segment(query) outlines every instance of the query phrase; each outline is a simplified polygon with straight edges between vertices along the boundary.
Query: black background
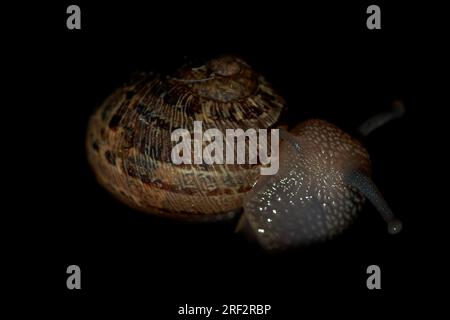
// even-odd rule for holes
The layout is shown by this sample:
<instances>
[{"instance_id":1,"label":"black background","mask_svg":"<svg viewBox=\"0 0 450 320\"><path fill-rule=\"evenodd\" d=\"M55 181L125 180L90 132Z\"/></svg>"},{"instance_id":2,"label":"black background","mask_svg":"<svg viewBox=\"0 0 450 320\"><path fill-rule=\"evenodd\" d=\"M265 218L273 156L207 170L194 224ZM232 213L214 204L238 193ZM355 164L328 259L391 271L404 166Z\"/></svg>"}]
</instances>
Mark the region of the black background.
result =
<instances>
[{"instance_id":1,"label":"black background","mask_svg":"<svg viewBox=\"0 0 450 320\"><path fill-rule=\"evenodd\" d=\"M85 313L88 306L104 312L123 307L129 311L140 310L149 318L175 318L179 306L186 304L219 306L223 304L271 304L274 319L300 317L310 310L316 315L396 315L421 305L421 297L431 291L428 286L444 271L435 259L443 253L437 246L429 246L428 224L434 223L433 218L423 220L424 213L432 217L433 212L420 204L422 192L417 183L427 173L418 169L417 145L421 143L420 130L427 130L422 117L426 108L420 103L427 82L435 70L435 43L444 40L420 17L429 17L435 8L378 3L382 11L382 30L367 30L365 10L370 3L350 4L305 4L269 3L212 2L145 4L131 2L94 4L76 0L82 11L82 30L66 30L66 11L69 2L18 9L23 19L34 26L27 29L19 20L10 24L11 30L22 29L24 36L11 39L27 69L14 80L21 88L24 78L35 87L16 97L22 107L17 110L27 121L28 131L19 137L25 155L16 161L24 178L13 186L27 197L15 202L19 227L13 242L21 245L13 261L22 261L20 294L29 292L30 281L51 306L65 306L67 311ZM388 236L385 224L371 205L367 204L354 225L339 239L289 254L270 256L234 233L232 224L182 224L156 218L131 210L117 201L98 185L86 161L84 141L87 122L92 110L135 70L170 72L188 60L205 58L225 53L238 54L268 79L288 103L290 125L311 117L325 118L351 133L365 119L388 108L393 99L403 99L407 110L404 117L383 127L364 140L373 161L374 179L395 213L404 222L404 230L397 236ZM66 267L72 264L80 265L82 272L82 291L69 291L66 287ZM369 291L366 287L366 267L372 264L380 265L382 273L382 291ZM31 277L29 267L37 264L38 273ZM357 306L364 306L367 310L359 314Z\"/></svg>"}]
</instances>

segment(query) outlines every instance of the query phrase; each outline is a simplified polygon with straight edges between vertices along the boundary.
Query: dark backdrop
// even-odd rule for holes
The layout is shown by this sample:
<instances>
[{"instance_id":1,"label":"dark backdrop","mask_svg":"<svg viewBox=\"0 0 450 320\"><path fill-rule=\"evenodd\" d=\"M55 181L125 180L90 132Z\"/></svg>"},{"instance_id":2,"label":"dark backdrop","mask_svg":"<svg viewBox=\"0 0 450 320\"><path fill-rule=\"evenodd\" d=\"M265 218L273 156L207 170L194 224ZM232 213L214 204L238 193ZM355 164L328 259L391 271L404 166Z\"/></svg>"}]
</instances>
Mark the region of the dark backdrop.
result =
<instances>
[{"instance_id":1,"label":"dark backdrop","mask_svg":"<svg viewBox=\"0 0 450 320\"><path fill-rule=\"evenodd\" d=\"M417 122L424 109L418 104L424 81L429 75L432 55L429 44L434 40L418 22L421 11L425 16L428 12L420 6L382 4L382 30L367 30L365 26L367 4L300 4L227 2L144 4L127 1L118 4L77 1L82 11L82 31L67 30L65 9L70 3L48 4L28 13L38 24L30 30L31 38L14 40L23 46L20 52L33 67L26 75L37 89L36 100L30 101L34 91L20 97L25 106L20 112L27 115L32 125L32 136L25 136L28 154L33 154L32 170L36 177L24 172L33 191L19 206L17 215L22 222L27 261L37 261L42 270L38 289L50 294L52 303L67 306L68 310L83 310L87 306L101 305L100 311L112 310L130 301L151 318L175 317L178 306L186 303L199 305L244 304L254 303L271 304L276 318L301 317L306 310L312 310L316 315L357 313L355 306L366 306L369 314L401 314L423 293L422 286L428 282L424 269L430 266L435 252L424 244L423 209L416 200L421 196L411 178L425 174L415 167L417 148ZM280 256L269 256L234 233L231 224L184 225L160 219L134 211L121 204L98 185L87 163L84 144L87 121L93 109L136 70L170 71L188 60L213 56L224 52L240 55L266 77L288 102L290 124L312 117L324 118L351 132L367 117L388 109L393 99L402 99L407 109L405 117L381 128L364 141L373 160L374 179L395 213L404 223L404 230L397 236L388 235L383 221L370 204L366 205L354 225L338 239L300 251ZM82 290L78 292L65 289L66 267L71 264L80 265L82 272ZM366 289L366 267L372 264L380 265L382 273L382 290L375 292ZM29 166L31 160L21 158Z\"/></svg>"}]
</instances>

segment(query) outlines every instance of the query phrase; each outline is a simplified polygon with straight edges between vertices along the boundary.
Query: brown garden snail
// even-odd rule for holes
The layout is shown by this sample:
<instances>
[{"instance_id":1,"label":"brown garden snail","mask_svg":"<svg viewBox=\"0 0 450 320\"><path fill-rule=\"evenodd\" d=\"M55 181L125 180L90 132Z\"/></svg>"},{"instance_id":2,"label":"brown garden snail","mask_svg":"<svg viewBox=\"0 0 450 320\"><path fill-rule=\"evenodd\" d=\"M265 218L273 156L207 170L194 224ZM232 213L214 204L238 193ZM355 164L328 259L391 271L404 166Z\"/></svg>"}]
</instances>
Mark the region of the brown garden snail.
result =
<instances>
[{"instance_id":1,"label":"brown garden snail","mask_svg":"<svg viewBox=\"0 0 450 320\"><path fill-rule=\"evenodd\" d=\"M330 238L342 232L355 217L366 196L388 221L390 233L397 233L401 228L401 223L395 218L370 178L370 163L368 154L360 143L330 123L320 120L307 120L288 132L281 129L280 168L277 174L270 176L260 176L259 165L240 164L173 164L171 157L172 146L171 132L179 127L192 131L194 120L202 121L205 128L229 129L272 128L277 125L285 103L264 78L241 59L231 56L224 56L212 60L199 67L182 67L172 77L149 74L141 74L111 95L91 117L87 135L87 152L89 161L100 183L124 203L141 211L177 218L206 218L219 219L245 209L239 225L249 227L264 248L275 249L296 246ZM369 127L377 126L369 123Z\"/></svg>"}]
</instances>

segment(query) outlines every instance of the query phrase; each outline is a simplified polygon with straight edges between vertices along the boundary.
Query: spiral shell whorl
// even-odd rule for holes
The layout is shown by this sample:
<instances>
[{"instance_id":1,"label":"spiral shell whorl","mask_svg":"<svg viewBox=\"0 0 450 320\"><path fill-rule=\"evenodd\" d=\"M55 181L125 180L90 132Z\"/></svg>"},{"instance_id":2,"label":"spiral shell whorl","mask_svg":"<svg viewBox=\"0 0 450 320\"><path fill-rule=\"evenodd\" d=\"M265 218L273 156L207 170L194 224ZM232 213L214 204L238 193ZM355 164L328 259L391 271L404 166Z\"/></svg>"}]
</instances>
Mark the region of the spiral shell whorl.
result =
<instances>
[{"instance_id":1,"label":"spiral shell whorl","mask_svg":"<svg viewBox=\"0 0 450 320\"><path fill-rule=\"evenodd\" d=\"M87 137L87 148L88 158L100 183L117 197L130 206L142 211L174 216L217 215L238 209L242 206L243 194L249 189L259 175L259 168L254 165L174 165L171 161L171 149L175 143L171 143L171 132L178 128L186 128L192 132L194 120L203 121L203 129L216 128L223 132L227 129L269 128L273 126L279 117L285 103L273 90L263 77L256 73L242 60L232 57L225 57L212 61L202 67L191 69L182 67L173 78L150 74L140 74L127 85L118 89L103 103L90 119Z\"/></svg>"}]
</instances>

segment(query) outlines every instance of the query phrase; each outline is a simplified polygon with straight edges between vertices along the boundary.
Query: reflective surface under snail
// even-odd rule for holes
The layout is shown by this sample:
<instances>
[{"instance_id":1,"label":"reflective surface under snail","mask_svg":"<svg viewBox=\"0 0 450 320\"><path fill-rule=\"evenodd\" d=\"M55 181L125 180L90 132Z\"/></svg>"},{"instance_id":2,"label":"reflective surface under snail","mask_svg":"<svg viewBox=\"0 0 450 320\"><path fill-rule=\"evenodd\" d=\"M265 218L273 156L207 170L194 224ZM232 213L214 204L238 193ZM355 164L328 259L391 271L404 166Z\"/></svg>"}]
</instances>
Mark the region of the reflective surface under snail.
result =
<instances>
[{"instance_id":1,"label":"reflective surface under snail","mask_svg":"<svg viewBox=\"0 0 450 320\"><path fill-rule=\"evenodd\" d=\"M158 75L150 73L137 74L129 83L118 89L91 116L87 134L87 155L98 181L121 201L138 210L170 218L186 220L224 220L235 214L241 214L237 228L254 235L262 247L269 251L297 247L334 238L348 227L361 209L366 197L376 207L388 224L389 233L398 233L402 227L400 221L396 219L371 179L371 166L368 152L357 140L325 120L307 119L288 131L280 125L286 102L263 77L241 59L233 56L221 56L195 67L183 66L172 75ZM280 128L279 169L275 175L261 176L259 164L174 164L170 153L175 144L171 139L171 132L181 128L193 131L194 121L201 121L204 129L217 129L224 132L228 129L269 129ZM390 112L371 118L360 127L361 135L366 135L384 123L403 114L403 106L397 102Z\"/></svg>"}]
</instances>

